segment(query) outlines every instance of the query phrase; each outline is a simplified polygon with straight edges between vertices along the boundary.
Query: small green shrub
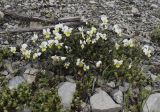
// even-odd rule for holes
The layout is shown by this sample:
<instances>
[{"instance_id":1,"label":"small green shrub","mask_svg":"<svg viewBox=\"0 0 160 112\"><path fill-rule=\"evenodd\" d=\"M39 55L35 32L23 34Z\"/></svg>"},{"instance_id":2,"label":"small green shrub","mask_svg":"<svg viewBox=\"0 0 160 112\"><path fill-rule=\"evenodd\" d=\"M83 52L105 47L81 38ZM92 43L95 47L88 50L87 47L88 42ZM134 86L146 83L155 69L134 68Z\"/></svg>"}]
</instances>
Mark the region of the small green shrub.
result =
<instances>
[{"instance_id":1,"label":"small green shrub","mask_svg":"<svg viewBox=\"0 0 160 112\"><path fill-rule=\"evenodd\" d=\"M80 111L82 102L88 103L89 98L94 92L94 88L99 86L96 81L101 77L108 81L111 80L115 80L120 86L124 82L128 82L130 85L129 90L126 94L126 102L124 106L129 112L135 108L139 111L141 106L144 99L143 93L143 89L146 85L151 83L145 76L141 68L143 61L151 57L152 53L152 50L149 45L145 45L141 48L140 42L137 41L136 38L124 38L122 30L117 24L113 26L114 28L114 32L112 32L107 29L109 24L107 17L103 15L101 17L101 21L99 25L97 25L90 23L87 24L78 28L72 28L62 24L56 24L54 30L47 29L43 29L43 35L34 33L30 40L20 46L20 52L23 59L30 62L35 63L40 63L39 68L47 72L50 71L56 76L63 76L70 75L74 76L74 79L77 84L77 91L75 94L75 98L72 103L71 111ZM60 101L55 89L54 89L58 82L51 76L44 74L39 75L34 84L30 89L32 95L30 103L26 105L32 109L39 112L44 111L51 111L60 112L61 110ZM10 52L15 56L17 56L17 51L16 47L10 47ZM139 93L133 94L133 89L138 87L141 91ZM23 100L15 97L16 101ZM97 79L94 83L93 79ZM14 105L13 108L18 107ZM13 106L7 106L9 108ZM6 105L3 106L6 107Z\"/></svg>"}]
</instances>

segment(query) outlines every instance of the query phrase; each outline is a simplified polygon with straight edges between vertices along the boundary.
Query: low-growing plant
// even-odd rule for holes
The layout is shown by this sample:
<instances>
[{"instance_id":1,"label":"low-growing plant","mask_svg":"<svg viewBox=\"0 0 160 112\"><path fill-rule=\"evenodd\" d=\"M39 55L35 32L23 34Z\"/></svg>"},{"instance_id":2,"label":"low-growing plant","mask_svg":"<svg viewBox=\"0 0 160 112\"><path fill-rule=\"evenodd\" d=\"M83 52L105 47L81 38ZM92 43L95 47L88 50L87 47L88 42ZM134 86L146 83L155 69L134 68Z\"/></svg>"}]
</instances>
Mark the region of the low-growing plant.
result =
<instances>
[{"instance_id":1,"label":"low-growing plant","mask_svg":"<svg viewBox=\"0 0 160 112\"><path fill-rule=\"evenodd\" d=\"M75 81L77 84L77 91L75 95L75 98L72 103L72 108L76 111L80 110L80 106L81 102L88 102L89 97L93 94L95 86L97 85L97 82L94 82L93 79L99 80L99 76L105 78L105 80L109 80L113 79L117 81L120 85L124 82L129 82L130 86L126 100L132 99L136 102L129 101L125 104L125 108L128 108L128 112L135 106L139 112L140 108L139 103L145 98L134 98L134 94L130 94L133 88L137 88L143 90L144 86L150 83L141 69L141 64L142 66L144 60L150 58L152 54L152 50L149 45L144 45L142 48L139 41L134 38L124 38L122 29L117 24L113 26L114 32L108 31L109 22L106 16L101 16L101 21L99 25L89 23L83 26L76 28L72 28L62 24L56 24L54 30L48 29L43 29L43 35L36 33L34 33L30 40L20 46L20 51L22 58L33 63L40 63L38 68L48 71L52 71L56 75L62 76L69 75L74 76ZM37 89L48 88L44 93L39 90L37 94L35 91L36 96L41 96L39 97L33 98L35 102L33 104L35 111L54 111L59 112L60 108L59 104L60 101L55 91L48 91L53 89L54 81L49 77L41 76L35 81L40 83L37 86L35 82ZM10 46L10 52L16 56L17 54L17 50L15 46ZM142 92L136 94L140 97ZM134 106L137 102L139 105ZM58 105L54 105L55 102ZM50 108L52 105L54 108ZM47 84L50 83L50 86ZM53 104L50 102L54 102Z\"/></svg>"},{"instance_id":2,"label":"low-growing plant","mask_svg":"<svg viewBox=\"0 0 160 112\"><path fill-rule=\"evenodd\" d=\"M155 41L159 46L160 44L160 26L159 26L153 30L151 34L151 39L154 43Z\"/></svg>"}]
</instances>

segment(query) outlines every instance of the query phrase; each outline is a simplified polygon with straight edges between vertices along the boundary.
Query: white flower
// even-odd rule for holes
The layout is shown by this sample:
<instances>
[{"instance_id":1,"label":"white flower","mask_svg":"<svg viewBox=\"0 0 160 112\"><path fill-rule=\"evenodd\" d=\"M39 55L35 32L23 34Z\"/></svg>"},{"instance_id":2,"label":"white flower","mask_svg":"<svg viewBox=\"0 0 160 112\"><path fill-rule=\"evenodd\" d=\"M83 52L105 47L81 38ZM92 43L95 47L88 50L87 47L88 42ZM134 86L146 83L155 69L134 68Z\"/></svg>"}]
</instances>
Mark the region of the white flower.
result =
<instances>
[{"instance_id":1,"label":"white flower","mask_svg":"<svg viewBox=\"0 0 160 112\"><path fill-rule=\"evenodd\" d=\"M115 68L119 68L123 63L123 60L120 60L120 61L116 59L113 60L115 66L117 67Z\"/></svg>"},{"instance_id":2,"label":"white flower","mask_svg":"<svg viewBox=\"0 0 160 112\"><path fill-rule=\"evenodd\" d=\"M43 29L43 35L46 37L44 38L48 38L46 39L50 38L51 33L49 28L45 29Z\"/></svg>"},{"instance_id":3,"label":"white flower","mask_svg":"<svg viewBox=\"0 0 160 112\"><path fill-rule=\"evenodd\" d=\"M96 67L99 68L101 66L102 62L103 61L99 61L96 63Z\"/></svg>"},{"instance_id":4,"label":"white flower","mask_svg":"<svg viewBox=\"0 0 160 112\"><path fill-rule=\"evenodd\" d=\"M63 24L59 24L55 25L55 30L53 31L58 32L59 32L61 28L62 29L63 28Z\"/></svg>"},{"instance_id":5,"label":"white flower","mask_svg":"<svg viewBox=\"0 0 160 112\"><path fill-rule=\"evenodd\" d=\"M54 40L48 40L48 47L51 48L53 46L54 42Z\"/></svg>"},{"instance_id":6,"label":"white flower","mask_svg":"<svg viewBox=\"0 0 160 112\"><path fill-rule=\"evenodd\" d=\"M22 52L25 51L28 45L26 44L22 44L21 49L20 49Z\"/></svg>"},{"instance_id":7,"label":"white flower","mask_svg":"<svg viewBox=\"0 0 160 112\"><path fill-rule=\"evenodd\" d=\"M86 43L85 41L80 40L80 44L82 49L84 49L84 47Z\"/></svg>"},{"instance_id":8,"label":"white flower","mask_svg":"<svg viewBox=\"0 0 160 112\"><path fill-rule=\"evenodd\" d=\"M64 26L62 29L63 33L67 36L65 37L69 37L71 35L73 28L69 28L68 26Z\"/></svg>"},{"instance_id":9,"label":"white flower","mask_svg":"<svg viewBox=\"0 0 160 112\"><path fill-rule=\"evenodd\" d=\"M132 66L132 63L130 63L128 67L129 70Z\"/></svg>"},{"instance_id":10,"label":"white flower","mask_svg":"<svg viewBox=\"0 0 160 112\"><path fill-rule=\"evenodd\" d=\"M101 37L103 40L107 40L106 34L104 34L97 32L96 36L96 40L99 40Z\"/></svg>"},{"instance_id":11,"label":"white flower","mask_svg":"<svg viewBox=\"0 0 160 112\"><path fill-rule=\"evenodd\" d=\"M97 41L98 40L94 39L92 40L92 44L96 43Z\"/></svg>"},{"instance_id":12,"label":"white flower","mask_svg":"<svg viewBox=\"0 0 160 112\"><path fill-rule=\"evenodd\" d=\"M149 57L151 57L151 55L152 51L148 45L144 45L142 48L145 55Z\"/></svg>"},{"instance_id":13,"label":"white flower","mask_svg":"<svg viewBox=\"0 0 160 112\"><path fill-rule=\"evenodd\" d=\"M22 53L26 59L29 59L31 55L31 50L26 50L22 52Z\"/></svg>"},{"instance_id":14,"label":"white flower","mask_svg":"<svg viewBox=\"0 0 160 112\"><path fill-rule=\"evenodd\" d=\"M54 41L55 45L59 48L57 49L61 49L64 43L59 43L59 41L57 40Z\"/></svg>"},{"instance_id":15,"label":"white flower","mask_svg":"<svg viewBox=\"0 0 160 112\"><path fill-rule=\"evenodd\" d=\"M42 51L42 52L46 51L48 43L45 41L43 41L40 46L40 47Z\"/></svg>"},{"instance_id":16,"label":"white flower","mask_svg":"<svg viewBox=\"0 0 160 112\"><path fill-rule=\"evenodd\" d=\"M93 34L96 33L97 29L96 28L92 26L90 31L87 31L87 33L91 38Z\"/></svg>"},{"instance_id":17,"label":"white flower","mask_svg":"<svg viewBox=\"0 0 160 112\"><path fill-rule=\"evenodd\" d=\"M16 47L10 47L10 51L15 54L16 52Z\"/></svg>"},{"instance_id":18,"label":"white flower","mask_svg":"<svg viewBox=\"0 0 160 112\"><path fill-rule=\"evenodd\" d=\"M84 63L84 62L83 58L82 60L78 58L76 62L76 65L80 67L83 67Z\"/></svg>"},{"instance_id":19,"label":"white flower","mask_svg":"<svg viewBox=\"0 0 160 112\"><path fill-rule=\"evenodd\" d=\"M53 63L56 63L60 61L60 57L56 55L51 57L53 61Z\"/></svg>"},{"instance_id":20,"label":"white flower","mask_svg":"<svg viewBox=\"0 0 160 112\"><path fill-rule=\"evenodd\" d=\"M106 15L101 15L101 19L103 23L104 24L108 24L108 19Z\"/></svg>"},{"instance_id":21,"label":"white flower","mask_svg":"<svg viewBox=\"0 0 160 112\"><path fill-rule=\"evenodd\" d=\"M84 64L83 69L84 71L88 71L90 68L88 64L88 66Z\"/></svg>"},{"instance_id":22,"label":"white flower","mask_svg":"<svg viewBox=\"0 0 160 112\"><path fill-rule=\"evenodd\" d=\"M66 62L64 65L64 66L67 70L70 65L70 62Z\"/></svg>"},{"instance_id":23,"label":"white flower","mask_svg":"<svg viewBox=\"0 0 160 112\"><path fill-rule=\"evenodd\" d=\"M115 46L116 50L118 50L120 46L116 41Z\"/></svg>"},{"instance_id":24,"label":"white flower","mask_svg":"<svg viewBox=\"0 0 160 112\"><path fill-rule=\"evenodd\" d=\"M79 27L78 29L81 33L83 40L84 38L84 31L83 27Z\"/></svg>"},{"instance_id":25,"label":"white flower","mask_svg":"<svg viewBox=\"0 0 160 112\"><path fill-rule=\"evenodd\" d=\"M134 42L133 39L124 39L123 42L124 47L129 47L127 46L132 47L134 46Z\"/></svg>"},{"instance_id":26,"label":"white flower","mask_svg":"<svg viewBox=\"0 0 160 112\"><path fill-rule=\"evenodd\" d=\"M59 33L55 33L55 39L57 40L61 40L62 39L62 35Z\"/></svg>"},{"instance_id":27,"label":"white flower","mask_svg":"<svg viewBox=\"0 0 160 112\"><path fill-rule=\"evenodd\" d=\"M78 29L80 32L84 32L84 28L82 27L78 27Z\"/></svg>"},{"instance_id":28,"label":"white flower","mask_svg":"<svg viewBox=\"0 0 160 112\"><path fill-rule=\"evenodd\" d=\"M38 58L41 54L41 52L38 52L33 54L33 59L34 59Z\"/></svg>"},{"instance_id":29,"label":"white flower","mask_svg":"<svg viewBox=\"0 0 160 112\"><path fill-rule=\"evenodd\" d=\"M114 24L114 29L116 33L120 36L122 36L122 30L118 24L116 24L115 26Z\"/></svg>"},{"instance_id":30,"label":"white flower","mask_svg":"<svg viewBox=\"0 0 160 112\"><path fill-rule=\"evenodd\" d=\"M108 28L108 19L106 15L101 15L102 24L99 25L103 28L103 26L105 30L106 29Z\"/></svg>"},{"instance_id":31,"label":"white flower","mask_svg":"<svg viewBox=\"0 0 160 112\"><path fill-rule=\"evenodd\" d=\"M64 61L66 60L66 57L60 57L61 60Z\"/></svg>"},{"instance_id":32,"label":"white flower","mask_svg":"<svg viewBox=\"0 0 160 112\"><path fill-rule=\"evenodd\" d=\"M36 34L34 34L31 39L35 44L35 41L38 39L38 35Z\"/></svg>"}]
</instances>

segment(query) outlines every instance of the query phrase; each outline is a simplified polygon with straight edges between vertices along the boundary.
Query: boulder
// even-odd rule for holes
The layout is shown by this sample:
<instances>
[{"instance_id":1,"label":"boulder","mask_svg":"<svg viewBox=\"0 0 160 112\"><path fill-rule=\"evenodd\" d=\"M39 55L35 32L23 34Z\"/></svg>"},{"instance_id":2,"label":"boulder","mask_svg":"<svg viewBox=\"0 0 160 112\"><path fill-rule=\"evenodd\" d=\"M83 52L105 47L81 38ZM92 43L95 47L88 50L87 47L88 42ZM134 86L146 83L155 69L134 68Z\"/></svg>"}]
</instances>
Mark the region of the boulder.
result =
<instances>
[{"instance_id":1,"label":"boulder","mask_svg":"<svg viewBox=\"0 0 160 112\"><path fill-rule=\"evenodd\" d=\"M113 99L119 104L123 104L123 95L122 91L118 90L114 90L112 93Z\"/></svg>"},{"instance_id":2,"label":"boulder","mask_svg":"<svg viewBox=\"0 0 160 112\"><path fill-rule=\"evenodd\" d=\"M115 103L112 99L106 92L102 90L97 90L99 91L90 98L90 102L92 110L92 112L119 112L121 109L122 108L121 105Z\"/></svg>"},{"instance_id":3,"label":"boulder","mask_svg":"<svg viewBox=\"0 0 160 112\"><path fill-rule=\"evenodd\" d=\"M76 90L76 83L66 82L65 82L61 85L60 86L58 90L58 94L60 97L62 101L63 106L66 110L69 109L70 109L74 94Z\"/></svg>"},{"instance_id":4,"label":"boulder","mask_svg":"<svg viewBox=\"0 0 160 112\"><path fill-rule=\"evenodd\" d=\"M143 112L160 112L160 93L156 93L151 95L150 95L145 103L143 108Z\"/></svg>"},{"instance_id":5,"label":"boulder","mask_svg":"<svg viewBox=\"0 0 160 112\"><path fill-rule=\"evenodd\" d=\"M13 77L10 81L9 79L9 85L8 83L9 89L13 89L16 88L21 84L25 82L25 79L21 76L17 76Z\"/></svg>"}]
</instances>

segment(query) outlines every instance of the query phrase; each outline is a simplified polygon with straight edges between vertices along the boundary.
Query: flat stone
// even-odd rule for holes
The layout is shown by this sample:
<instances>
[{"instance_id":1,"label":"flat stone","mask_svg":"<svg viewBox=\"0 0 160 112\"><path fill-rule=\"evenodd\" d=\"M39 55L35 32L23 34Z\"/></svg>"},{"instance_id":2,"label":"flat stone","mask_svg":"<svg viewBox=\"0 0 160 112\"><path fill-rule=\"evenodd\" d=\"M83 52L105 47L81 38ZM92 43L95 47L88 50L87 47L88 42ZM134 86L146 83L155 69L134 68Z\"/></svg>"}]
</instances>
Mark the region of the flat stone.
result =
<instances>
[{"instance_id":1,"label":"flat stone","mask_svg":"<svg viewBox=\"0 0 160 112\"><path fill-rule=\"evenodd\" d=\"M146 102L145 103L143 108L143 112L160 112L160 93L157 93L150 95Z\"/></svg>"},{"instance_id":2,"label":"flat stone","mask_svg":"<svg viewBox=\"0 0 160 112\"><path fill-rule=\"evenodd\" d=\"M63 107L66 109L70 109L73 97L76 90L76 83L66 82L65 82L59 87L58 92L58 94L60 97L62 101Z\"/></svg>"},{"instance_id":3,"label":"flat stone","mask_svg":"<svg viewBox=\"0 0 160 112\"><path fill-rule=\"evenodd\" d=\"M36 76L34 75L23 74L24 79L28 82L27 83L31 84L32 83L35 81Z\"/></svg>"},{"instance_id":4,"label":"flat stone","mask_svg":"<svg viewBox=\"0 0 160 112\"><path fill-rule=\"evenodd\" d=\"M118 90L114 90L112 93L113 99L119 104L123 104L123 95L122 91Z\"/></svg>"},{"instance_id":5,"label":"flat stone","mask_svg":"<svg viewBox=\"0 0 160 112\"><path fill-rule=\"evenodd\" d=\"M10 81L9 79L9 85L8 83L9 89L13 89L16 88L21 84L25 82L25 79L21 76L17 76L13 77Z\"/></svg>"},{"instance_id":6,"label":"flat stone","mask_svg":"<svg viewBox=\"0 0 160 112\"><path fill-rule=\"evenodd\" d=\"M122 108L121 105L115 103L112 99L105 91L101 90L99 90L98 93L97 93L92 96L91 95L90 102L92 108L92 112L119 112L121 109Z\"/></svg>"}]
</instances>

